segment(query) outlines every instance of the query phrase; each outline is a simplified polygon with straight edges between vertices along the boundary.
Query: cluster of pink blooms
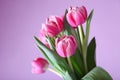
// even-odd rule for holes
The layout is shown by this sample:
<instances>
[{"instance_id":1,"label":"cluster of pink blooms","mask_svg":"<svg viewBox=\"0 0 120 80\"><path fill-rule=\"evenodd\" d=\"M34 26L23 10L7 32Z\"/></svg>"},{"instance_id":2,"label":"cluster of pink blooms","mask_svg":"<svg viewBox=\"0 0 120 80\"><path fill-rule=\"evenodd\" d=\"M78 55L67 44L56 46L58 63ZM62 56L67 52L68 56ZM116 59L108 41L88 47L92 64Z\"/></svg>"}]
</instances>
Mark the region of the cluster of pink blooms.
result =
<instances>
[{"instance_id":1,"label":"cluster of pink blooms","mask_svg":"<svg viewBox=\"0 0 120 80\"><path fill-rule=\"evenodd\" d=\"M40 31L40 38L39 36L40 41L48 47L49 47L49 45L46 40L46 35L48 35L50 37L55 37L64 30L64 19L62 17L56 16L51 16L46 19L46 23L42 24L42 29ZM75 37L71 35L63 35L62 37L58 38L55 39L55 48L58 54L62 57L63 57L63 58L72 56L75 52L77 47L77 43ZM65 17L66 17L67 21L71 26L71 27L75 29L77 27L85 22L87 18L87 11L85 7L83 6L81 7L70 7L68 10L68 12ZM47 60L46 60L42 58L38 58L32 61L32 72L36 74L42 73L46 71L45 70L48 68L48 64Z\"/></svg>"}]
</instances>

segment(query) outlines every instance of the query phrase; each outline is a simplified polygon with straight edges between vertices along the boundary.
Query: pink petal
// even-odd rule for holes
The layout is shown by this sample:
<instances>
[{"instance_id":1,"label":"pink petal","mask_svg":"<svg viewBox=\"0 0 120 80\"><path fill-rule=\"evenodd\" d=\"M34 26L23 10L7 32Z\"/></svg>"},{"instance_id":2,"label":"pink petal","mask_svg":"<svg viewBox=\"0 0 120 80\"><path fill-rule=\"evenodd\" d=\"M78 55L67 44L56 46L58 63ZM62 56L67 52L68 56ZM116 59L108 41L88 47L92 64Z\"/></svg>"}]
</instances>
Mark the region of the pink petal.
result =
<instances>
[{"instance_id":1,"label":"pink petal","mask_svg":"<svg viewBox=\"0 0 120 80\"><path fill-rule=\"evenodd\" d=\"M66 18L68 22L72 27L76 27L76 25L75 21L73 17L73 13L67 13Z\"/></svg>"}]
</instances>

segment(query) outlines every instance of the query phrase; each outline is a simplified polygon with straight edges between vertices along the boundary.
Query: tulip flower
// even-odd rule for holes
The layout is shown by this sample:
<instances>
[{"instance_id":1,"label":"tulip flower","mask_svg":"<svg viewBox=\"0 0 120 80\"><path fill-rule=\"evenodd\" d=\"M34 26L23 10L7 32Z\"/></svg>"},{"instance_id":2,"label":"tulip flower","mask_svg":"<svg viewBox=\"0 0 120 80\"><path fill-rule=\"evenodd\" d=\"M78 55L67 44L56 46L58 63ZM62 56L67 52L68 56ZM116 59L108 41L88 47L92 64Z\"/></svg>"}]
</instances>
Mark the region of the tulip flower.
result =
<instances>
[{"instance_id":1,"label":"tulip flower","mask_svg":"<svg viewBox=\"0 0 120 80\"><path fill-rule=\"evenodd\" d=\"M41 58L36 58L36 59L32 61L32 73L36 74L40 74L45 72L48 67L48 63L45 59Z\"/></svg>"},{"instance_id":2,"label":"tulip flower","mask_svg":"<svg viewBox=\"0 0 120 80\"><path fill-rule=\"evenodd\" d=\"M68 57L72 56L75 52L77 47L77 43L74 37L75 36L70 36L72 35L68 36L64 36L60 38L57 38L55 41L56 49L58 53L61 57Z\"/></svg>"},{"instance_id":3,"label":"tulip flower","mask_svg":"<svg viewBox=\"0 0 120 80\"><path fill-rule=\"evenodd\" d=\"M71 7L68 9L68 13L66 14L66 18L69 24L74 28L75 28L79 25L83 24L86 20L87 18L87 11L85 7L83 6L81 7L74 7L76 8Z\"/></svg>"},{"instance_id":4,"label":"tulip flower","mask_svg":"<svg viewBox=\"0 0 120 80\"><path fill-rule=\"evenodd\" d=\"M46 33L42 28L40 31L39 38L41 42L49 48L49 45L46 39Z\"/></svg>"},{"instance_id":5,"label":"tulip flower","mask_svg":"<svg viewBox=\"0 0 120 80\"><path fill-rule=\"evenodd\" d=\"M51 16L48 18L47 19L45 24L42 24L42 28L47 32L50 37L53 37L59 34L63 29L63 19L57 16Z\"/></svg>"}]
</instances>

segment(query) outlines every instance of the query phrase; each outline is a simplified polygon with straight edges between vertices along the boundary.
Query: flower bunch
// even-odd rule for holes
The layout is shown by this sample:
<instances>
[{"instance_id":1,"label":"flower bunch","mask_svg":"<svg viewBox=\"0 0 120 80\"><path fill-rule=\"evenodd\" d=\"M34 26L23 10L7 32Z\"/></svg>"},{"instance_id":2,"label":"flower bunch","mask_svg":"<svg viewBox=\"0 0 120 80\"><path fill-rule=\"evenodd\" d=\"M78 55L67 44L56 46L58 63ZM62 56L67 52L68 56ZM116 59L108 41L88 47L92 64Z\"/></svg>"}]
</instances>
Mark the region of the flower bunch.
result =
<instances>
[{"instance_id":1,"label":"flower bunch","mask_svg":"<svg viewBox=\"0 0 120 80\"><path fill-rule=\"evenodd\" d=\"M88 42L90 30L90 25L93 14L93 10L91 11L89 15L85 7L83 6L81 7L71 7L68 9L66 11L64 16L51 16L47 18L45 23L42 24L42 28L40 31L39 38L35 37L34 37L37 43L37 46L41 52L42 52L46 59L40 58L38 58L32 61L32 72L36 74L44 73L47 70L49 70L53 72L65 80L112 80L111 76L103 69L101 67L97 67L96 65L95 54L96 46L95 37L89 42ZM84 23L86 27L83 29L83 25ZM52 65L52 68L49 67L49 64ZM86 29L86 31L84 30L85 29Z\"/></svg>"}]
</instances>

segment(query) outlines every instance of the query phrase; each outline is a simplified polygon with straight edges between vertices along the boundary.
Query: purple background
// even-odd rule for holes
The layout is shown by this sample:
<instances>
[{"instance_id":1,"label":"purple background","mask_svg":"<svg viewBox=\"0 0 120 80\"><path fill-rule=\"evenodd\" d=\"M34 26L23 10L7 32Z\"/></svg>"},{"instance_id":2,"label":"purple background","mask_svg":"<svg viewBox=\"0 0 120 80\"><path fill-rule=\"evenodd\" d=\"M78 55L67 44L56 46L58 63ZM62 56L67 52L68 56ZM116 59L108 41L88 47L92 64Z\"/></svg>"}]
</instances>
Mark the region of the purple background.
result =
<instances>
[{"instance_id":1,"label":"purple background","mask_svg":"<svg viewBox=\"0 0 120 80\"><path fill-rule=\"evenodd\" d=\"M70 6L78 6L85 5L88 10L89 13L94 7L94 15L92 20L90 37L91 37L95 36L97 41L97 65L102 67L108 71L112 76L114 80L120 80L120 28L120 0L38 0L0 0L0 80L63 80L59 78L59 77L52 73L48 71L44 74L40 75L33 75L31 72L31 62L35 57L42 56L36 46L33 37L34 35L38 36L42 21L43 22L45 22L45 18L50 15L63 15L66 8Z\"/></svg>"}]
</instances>

